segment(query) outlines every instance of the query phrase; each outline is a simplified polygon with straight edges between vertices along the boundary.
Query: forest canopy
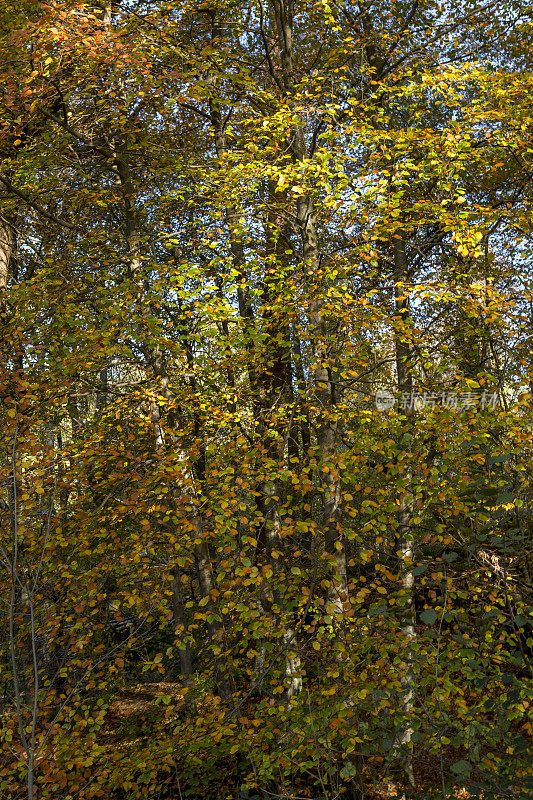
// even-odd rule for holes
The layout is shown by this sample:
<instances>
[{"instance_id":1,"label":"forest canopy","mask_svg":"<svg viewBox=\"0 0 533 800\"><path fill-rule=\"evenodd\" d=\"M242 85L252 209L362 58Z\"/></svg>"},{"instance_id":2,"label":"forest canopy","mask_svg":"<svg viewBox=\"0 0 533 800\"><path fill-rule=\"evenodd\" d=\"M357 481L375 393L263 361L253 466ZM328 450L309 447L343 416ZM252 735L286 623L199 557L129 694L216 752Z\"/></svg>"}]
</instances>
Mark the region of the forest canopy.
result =
<instances>
[{"instance_id":1,"label":"forest canopy","mask_svg":"<svg viewBox=\"0 0 533 800\"><path fill-rule=\"evenodd\" d=\"M532 790L533 557L533 7L517 0L371 0L86 0L4 0L0 9L0 487L0 797L34 800L219 800L413 798L526 798Z\"/></svg>"}]
</instances>

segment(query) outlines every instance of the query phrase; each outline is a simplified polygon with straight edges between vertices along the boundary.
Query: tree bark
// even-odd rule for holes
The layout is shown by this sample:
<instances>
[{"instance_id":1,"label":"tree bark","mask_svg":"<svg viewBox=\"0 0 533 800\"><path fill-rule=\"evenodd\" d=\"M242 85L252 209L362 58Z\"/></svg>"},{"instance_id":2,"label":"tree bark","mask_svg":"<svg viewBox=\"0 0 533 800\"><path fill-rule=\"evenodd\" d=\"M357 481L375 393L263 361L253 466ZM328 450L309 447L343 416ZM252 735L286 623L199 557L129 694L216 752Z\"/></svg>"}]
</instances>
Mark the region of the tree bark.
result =
<instances>
[{"instance_id":1,"label":"tree bark","mask_svg":"<svg viewBox=\"0 0 533 800\"><path fill-rule=\"evenodd\" d=\"M309 194L305 194L297 199L296 218L301 237L304 274L311 294L309 317L311 333L313 363L311 367L312 395L316 411L316 433L321 465L320 476L323 512L323 528L325 548L331 559L330 585L328 590L331 612L338 626L342 623L344 610L343 605L347 599L346 556L340 523L341 513L341 487L339 474L333 464L337 449L337 426L335 408L338 399L331 377L330 361L331 357L327 342L327 326L324 317L324 300L322 291L321 258L318 242L316 216L313 200ZM287 0L271 0L270 5L276 27L284 92L290 100L295 90L292 42L293 38L292 14ZM292 126L290 148L294 161L303 165L308 156L303 123Z\"/></svg>"},{"instance_id":2,"label":"tree bark","mask_svg":"<svg viewBox=\"0 0 533 800\"><path fill-rule=\"evenodd\" d=\"M415 680L413 670L413 652L412 643L416 636L415 621L413 562L414 556L413 535L411 529L411 520L413 505L410 476L406 488L400 499L398 514L397 543L404 594L404 604L402 609L400 622L405 650L405 667L402 672L401 679L402 692L401 697L402 710L407 718L412 711L415 691ZM405 287L399 285L407 281L408 271L405 235L402 230L397 230L393 239L396 323L395 333L396 366L398 391L411 397L413 389L411 368L412 354L408 339L409 303ZM415 786L412 758L412 726L407 722L403 728L396 736L395 751L402 765L410 784ZM406 410L408 430L412 430L414 424L410 401Z\"/></svg>"},{"instance_id":3,"label":"tree bark","mask_svg":"<svg viewBox=\"0 0 533 800\"><path fill-rule=\"evenodd\" d=\"M145 281L142 269L141 246L138 215L134 201L135 193L127 150L125 143L115 140L115 165L122 192L125 232L128 251L128 277L137 285L137 300L141 317L146 320L150 312L145 296ZM171 445L181 466L181 480L177 490L189 507L189 517L193 533L193 551L197 567L200 592L208 601L206 608L210 617L215 615L211 595L213 587L209 551L197 502L194 476L186 453L173 438ZM145 349L145 354L149 368L159 385L159 391L169 406L173 400L164 358L159 347L148 345ZM154 426L154 441L156 452L163 453L167 445L164 430L164 410L156 403L152 403L152 422ZM229 688L222 670L217 662L214 670L216 687L221 698L226 699L229 695ZM218 622L211 620L206 623L211 641L219 640L222 635L222 628ZM174 593L173 601L177 615L181 620L186 620L186 614L181 593ZM171 433L175 430L176 420L174 415L167 415L166 426ZM188 669L190 654L180 655L184 667Z\"/></svg>"},{"instance_id":4,"label":"tree bark","mask_svg":"<svg viewBox=\"0 0 533 800\"><path fill-rule=\"evenodd\" d=\"M4 217L0 215L0 313L4 310L8 284L9 268L13 253L15 238L12 226L8 220Z\"/></svg>"}]
</instances>

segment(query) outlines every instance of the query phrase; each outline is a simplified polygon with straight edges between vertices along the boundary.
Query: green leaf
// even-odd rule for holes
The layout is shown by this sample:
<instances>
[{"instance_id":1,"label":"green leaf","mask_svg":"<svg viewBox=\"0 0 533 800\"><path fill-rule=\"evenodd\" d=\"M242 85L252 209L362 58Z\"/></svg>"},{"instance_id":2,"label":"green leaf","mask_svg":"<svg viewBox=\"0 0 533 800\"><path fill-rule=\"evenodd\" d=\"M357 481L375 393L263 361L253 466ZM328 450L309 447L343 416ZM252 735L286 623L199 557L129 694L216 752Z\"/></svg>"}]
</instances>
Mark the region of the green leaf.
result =
<instances>
[{"instance_id":1,"label":"green leaf","mask_svg":"<svg viewBox=\"0 0 533 800\"><path fill-rule=\"evenodd\" d=\"M443 557L446 562L450 563L454 561L458 558L458 554L455 552L451 552L450 553L446 553Z\"/></svg>"},{"instance_id":2,"label":"green leaf","mask_svg":"<svg viewBox=\"0 0 533 800\"><path fill-rule=\"evenodd\" d=\"M462 759L454 763L451 767L451 771L457 775L464 776L469 776L471 772L472 768L471 764L467 760Z\"/></svg>"},{"instance_id":3,"label":"green leaf","mask_svg":"<svg viewBox=\"0 0 533 800\"><path fill-rule=\"evenodd\" d=\"M420 618L425 624L432 625L434 624L437 618L436 612L432 608L424 611L420 614Z\"/></svg>"}]
</instances>

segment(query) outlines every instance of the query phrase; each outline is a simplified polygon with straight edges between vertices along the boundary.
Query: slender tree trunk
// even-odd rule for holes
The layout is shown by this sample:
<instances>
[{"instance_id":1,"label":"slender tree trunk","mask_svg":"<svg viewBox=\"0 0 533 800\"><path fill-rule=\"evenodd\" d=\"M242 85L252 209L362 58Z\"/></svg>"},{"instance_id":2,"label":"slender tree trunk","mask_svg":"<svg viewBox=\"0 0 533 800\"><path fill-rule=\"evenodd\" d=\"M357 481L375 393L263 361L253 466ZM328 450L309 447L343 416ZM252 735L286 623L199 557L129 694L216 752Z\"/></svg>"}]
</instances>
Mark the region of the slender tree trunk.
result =
<instances>
[{"instance_id":1,"label":"slender tree trunk","mask_svg":"<svg viewBox=\"0 0 533 800\"><path fill-rule=\"evenodd\" d=\"M138 216L134 201L135 191L125 143L117 140L115 144L115 165L123 197L124 224L128 251L128 276L137 286L137 301L142 319L147 319L150 313L145 294L145 282L142 269L141 247ZM197 567L199 587L202 595L208 599L207 610L211 618L214 614L211 593L213 588L211 564L200 513L198 509L194 476L191 469L187 455L172 436L172 446L181 467L181 478L178 488L179 492L188 505L193 539L193 550ZM172 400L169 380L163 356L159 347L148 346L144 349L148 365L159 385L159 391L169 406ZM163 453L166 446L164 430L164 412L155 402L152 406L152 420L154 427L154 439L156 451ZM224 699L229 696L229 687L218 662L215 666L215 681L219 695ZM222 628L218 622L212 620L206 623L211 641L220 640L222 636ZM185 610L181 593L176 593L173 599L179 618L186 621ZM172 435L176 422L174 415L170 414L166 420L166 426ZM189 664L187 655L184 664Z\"/></svg>"},{"instance_id":2,"label":"slender tree trunk","mask_svg":"<svg viewBox=\"0 0 533 800\"><path fill-rule=\"evenodd\" d=\"M293 357L296 380L296 385L298 393L298 402L297 407L300 420L299 426L301 438L301 442L304 456L308 453L311 442L311 436L308 416L306 411L304 415L302 405L307 406L308 402L307 391L300 337L295 325L292 334L294 352Z\"/></svg>"},{"instance_id":3,"label":"slender tree trunk","mask_svg":"<svg viewBox=\"0 0 533 800\"><path fill-rule=\"evenodd\" d=\"M254 420L257 420L260 414L259 380L256 368L256 354L253 336L253 331L255 323L254 314L246 273L245 253L241 235L239 231L239 215L237 209L231 204L227 204L225 211L225 219L229 237L232 265L237 277L237 298L240 317L243 323L245 344L248 358L247 369L249 380ZM216 153L220 163L225 158L228 148L223 118L219 102L213 97L210 101L210 113ZM215 21L213 27L213 37L216 38L218 28Z\"/></svg>"},{"instance_id":4,"label":"slender tree trunk","mask_svg":"<svg viewBox=\"0 0 533 800\"><path fill-rule=\"evenodd\" d=\"M172 597L172 607L174 620L174 624L178 624L181 629L180 633L185 637L187 632L188 625L182 589L181 574L179 567L175 566L172 571L172 579L171 583ZM190 647L187 641L179 649L179 657L182 677L187 682L193 673Z\"/></svg>"},{"instance_id":5,"label":"slender tree trunk","mask_svg":"<svg viewBox=\"0 0 533 800\"><path fill-rule=\"evenodd\" d=\"M280 465L284 457L279 445L284 441L283 431L277 426L276 437L269 437L268 423L266 419L277 403L284 404L288 388L286 350L283 344L275 347L277 324L267 307L272 301L267 277L263 283L262 297L263 307L267 309L266 327L269 328L265 354L258 353L252 337L255 320L246 278L244 249L239 231L239 215L234 205L228 205L225 212L233 266L238 276L238 301L240 317L243 321L248 358L247 368L251 393L253 417L256 429L265 443L265 455ZM280 565L277 553L282 551L283 543L280 535L281 523L279 507L281 492L280 480L275 479L262 482L257 504L262 514L257 536L259 549L264 549L272 570L274 583L279 580ZM282 644L285 655L285 670L288 681L286 695L289 699L301 690L300 661L297 655L297 643L295 633L291 626L286 624L289 616L283 607L281 594L274 588L274 602L285 619L283 625ZM213 97L210 102L211 119L217 155L220 161L225 158L228 148L222 114L219 103ZM286 221L275 214L270 216L267 228L267 256L280 256L279 241L284 242L283 229ZM262 642L257 642L259 654L256 660L256 679L264 662L264 646ZM219 32L218 21L213 17L213 38L216 39ZM280 338L285 343L288 334L284 329ZM262 610L261 599L257 604ZM259 358L262 366L258 369Z\"/></svg>"},{"instance_id":6,"label":"slender tree trunk","mask_svg":"<svg viewBox=\"0 0 533 800\"><path fill-rule=\"evenodd\" d=\"M415 621L413 561L414 557L413 535L411 528L411 520L413 505L410 478L400 501L398 516L397 541L404 594L404 603L401 613L401 630L403 635L405 650L405 665L401 678L402 694L401 698L402 710L407 718L412 711L415 691L415 681L413 669L413 652L412 643L416 636ZM413 389L411 366L412 354L409 340L409 304L406 288L398 285L407 281L408 275L404 231L398 230L393 240L396 320L395 339L397 379L398 391L411 397ZM412 743L413 727L407 722L396 738L395 750L411 785L415 785L412 758ZM407 414L409 429L413 427L411 403L407 402Z\"/></svg>"},{"instance_id":7,"label":"slender tree trunk","mask_svg":"<svg viewBox=\"0 0 533 800\"><path fill-rule=\"evenodd\" d=\"M5 303L5 297L7 292L9 269L14 247L15 238L12 226L6 218L0 215L0 312L2 311Z\"/></svg>"},{"instance_id":8,"label":"slender tree trunk","mask_svg":"<svg viewBox=\"0 0 533 800\"><path fill-rule=\"evenodd\" d=\"M312 296L309 313L312 342L313 362L311 368L312 394L317 416L316 434L321 464L320 478L323 507L323 528L326 552L331 556L330 586L328 591L331 610L337 625L341 624L343 617L343 604L347 599L346 556L340 524L341 510L341 492L340 475L333 465L337 449L337 425L335 411L337 398L329 364L331 355L327 343L327 326L324 317L324 300L321 288L321 259L318 243L316 217L313 201L309 193L298 198L296 212L297 224L301 236L304 273ZM292 14L287 0L270 0L270 7L276 27L284 92L290 98L294 92L294 83ZM294 161L303 165L308 156L303 122L292 127L290 147Z\"/></svg>"},{"instance_id":9,"label":"slender tree trunk","mask_svg":"<svg viewBox=\"0 0 533 800\"><path fill-rule=\"evenodd\" d=\"M231 363L232 359L232 355L230 341L230 334L228 322L224 319L220 324L224 338L224 351L227 364L226 369L228 384L229 389L231 393L231 399L228 405L228 410L234 415L237 409L236 397L235 393L236 389L235 374ZM217 296L223 303L225 300L222 281L220 274L215 274L214 278L217 289Z\"/></svg>"},{"instance_id":10,"label":"slender tree trunk","mask_svg":"<svg viewBox=\"0 0 533 800\"><path fill-rule=\"evenodd\" d=\"M284 486L275 473L283 468L285 459L285 448L290 436L291 420L287 412L292 393L291 388L291 349L289 321L285 317L284 304L279 302L276 285L278 281L282 284L287 265L287 252L288 247L285 193L276 193L275 184L269 183L269 208L266 229L266 266L261 295L263 312L264 349L261 373L264 386L263 414L261 423L267 459L276 464L273 478L264 482L262 488L267 557L273 573L273 597L282 619L282 644L285 655L285 674L288 681L285 694L288 699L298 694L302 688L301 669L296 632L291 623L291 614L283 600L279 587L285 560L274 555L285 550L281 532L281 520L280 507L283 501Z\"/></svg>"}]
</instances>

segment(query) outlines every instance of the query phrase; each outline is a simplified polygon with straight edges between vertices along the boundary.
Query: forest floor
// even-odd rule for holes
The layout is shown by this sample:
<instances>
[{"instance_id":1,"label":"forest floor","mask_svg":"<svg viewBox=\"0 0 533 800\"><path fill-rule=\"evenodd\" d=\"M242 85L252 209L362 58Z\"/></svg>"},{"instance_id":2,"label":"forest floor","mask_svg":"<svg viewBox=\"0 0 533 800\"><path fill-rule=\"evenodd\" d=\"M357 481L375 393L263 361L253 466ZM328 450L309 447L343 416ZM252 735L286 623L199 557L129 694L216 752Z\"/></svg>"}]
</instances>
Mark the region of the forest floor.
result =
<instances>
[{"instance_id":1,"label":"forest floor","mask_svg":"<svg viewBox=\"0 0 533 800\"><path fill-rule=\"evenodd\" d=\"M165 714L164 708L177 708L185 706L182 684L161 681L134 685L123 689L117 693L109 707L104 724L98 736L99 743L108 749L128 748L150 737L154 720ZM394 782L383 782L381 786L365 787L364 800L425 800L429 798L443 798L449 800L482 800L484 795L465 786L457 786L443 794L441 786L441 773L449 771L449 766L462 756L452 748L449 752L445 751L441 754L415 752L417 790L408 790ZM223 800L231 794L239 798L239 781L237 776L231 776L231 765L227 764L220 796L217 800ZM491 800L527 800L529 796L516 787L510 793L486 795ZM158 800L183 800L181 792L173 786L171 778ZM104 800L122 800L121 793L115 791ZM313 797L309 790L299 791L299 800ZM262 797L257 789L250 792L248 800ZM524 775L533 773L525 764ZM345 800L352 800L351 796L343 796Z\"/></svg>"}]
</instances>

